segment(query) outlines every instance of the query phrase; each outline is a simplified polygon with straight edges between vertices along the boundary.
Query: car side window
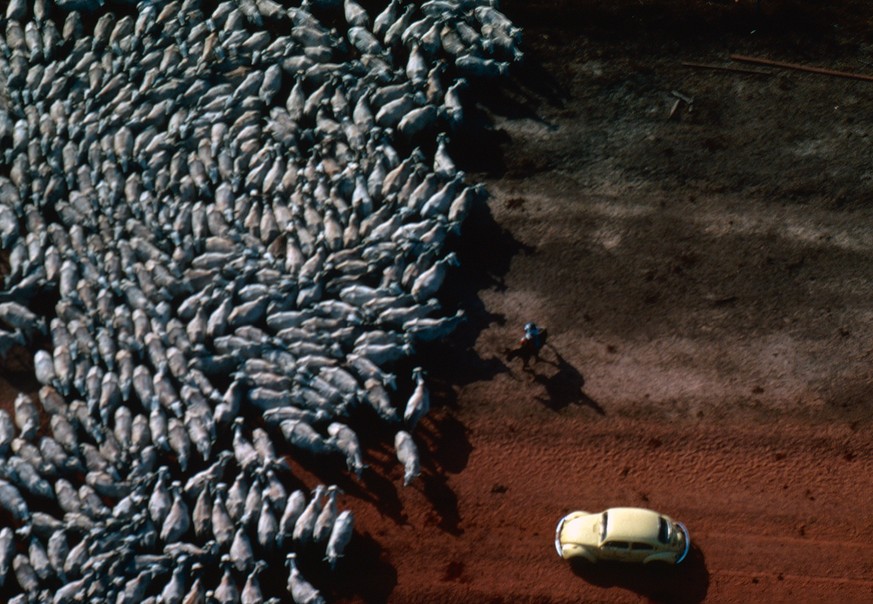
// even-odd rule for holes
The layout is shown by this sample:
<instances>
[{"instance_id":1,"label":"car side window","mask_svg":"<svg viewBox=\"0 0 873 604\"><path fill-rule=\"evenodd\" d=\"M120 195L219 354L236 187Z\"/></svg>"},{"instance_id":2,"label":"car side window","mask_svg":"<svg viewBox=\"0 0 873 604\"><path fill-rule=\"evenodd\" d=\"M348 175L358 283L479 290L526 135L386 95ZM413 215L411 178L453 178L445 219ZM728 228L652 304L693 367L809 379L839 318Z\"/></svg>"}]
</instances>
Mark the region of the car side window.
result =
<instances>
[{"instance_id":1,"label":"car side window","mask_svg":"<svg viewBox=\"0 0 873 604\"><path fill-rule=\"evenodd\" d=\"M630 543L622 541L609 541L603 544L603 548L618 549L628 549Z\"/></svg>"},{"instance_id":2,"label":"car side window","mask_svg":"<svg viewBox=\"0 0 873 604\"><path fill-rule=\"evenodd\" d=\"M642 543L632 543L630 549L640 551L649 551L654 549L653 545Z\"/></svg>"}]
</instances>

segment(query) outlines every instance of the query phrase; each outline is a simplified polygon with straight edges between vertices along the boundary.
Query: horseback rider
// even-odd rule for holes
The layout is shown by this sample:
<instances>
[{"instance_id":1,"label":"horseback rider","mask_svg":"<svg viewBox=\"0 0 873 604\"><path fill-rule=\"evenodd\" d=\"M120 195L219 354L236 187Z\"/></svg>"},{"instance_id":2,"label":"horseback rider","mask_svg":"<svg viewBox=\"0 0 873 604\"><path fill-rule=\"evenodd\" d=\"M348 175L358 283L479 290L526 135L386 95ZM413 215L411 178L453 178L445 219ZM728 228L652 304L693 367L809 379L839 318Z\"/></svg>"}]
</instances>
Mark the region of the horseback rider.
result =
<instances>
[{"instance_id":1,"label":"horseback rider","mask_svg":"<svg viewBox=\"0 0 873 604\"><path fill-rule=\"evenodd\" d=\"M532 322L529 322L524 325L524 333L518 344L517 348L513 350L506 349L506 356L508 361L519 356L522 359L524 368L527 368L531 358L539 361L539 353L545 343L546 337L546 329L542 329Z\"/></svg>"},{"instance_id":2,"label":"horseback rider","mask_svg":"<svg viewBox=\"0 0 873 604\"><path fill-rule=\"evenodd\" d=\"M524 334L521 340L520 345L523 347L532 347L535 354L536 355L543 346L545 338L545 330L541 330L534 322L529 322L524 325Z\"/></svg>"}]
</instances>

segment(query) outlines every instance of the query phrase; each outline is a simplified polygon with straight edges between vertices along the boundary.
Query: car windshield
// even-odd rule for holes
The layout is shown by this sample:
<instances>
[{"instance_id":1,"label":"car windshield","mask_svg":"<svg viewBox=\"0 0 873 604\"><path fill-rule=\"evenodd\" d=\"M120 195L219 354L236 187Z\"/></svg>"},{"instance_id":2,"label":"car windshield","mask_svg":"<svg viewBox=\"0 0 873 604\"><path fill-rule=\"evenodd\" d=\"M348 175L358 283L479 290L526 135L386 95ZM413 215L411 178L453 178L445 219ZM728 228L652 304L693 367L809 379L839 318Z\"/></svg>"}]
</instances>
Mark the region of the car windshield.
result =
<instances>
[{"instance_id":1,"label":"car windshield","mask_svg":"<svg viewBox=\"0 0 873 604\"><path fill-rule=\"evenodd\" d=\"M608 512L603 512L602 516L601 529L601 534L600 539L601 541L605 540L606 536L607 528Z\"/></svg>"},{"instance_id":2,"label":"car windshield","mask_svg":"<svg viewBox=\"0 0 873 604\"><path fill-rule=\"evenodd\" d=\"M659 517L659 524L658 541L664 544L669 543L669 523L663 517Z\"/></svg>"}]
</instances>

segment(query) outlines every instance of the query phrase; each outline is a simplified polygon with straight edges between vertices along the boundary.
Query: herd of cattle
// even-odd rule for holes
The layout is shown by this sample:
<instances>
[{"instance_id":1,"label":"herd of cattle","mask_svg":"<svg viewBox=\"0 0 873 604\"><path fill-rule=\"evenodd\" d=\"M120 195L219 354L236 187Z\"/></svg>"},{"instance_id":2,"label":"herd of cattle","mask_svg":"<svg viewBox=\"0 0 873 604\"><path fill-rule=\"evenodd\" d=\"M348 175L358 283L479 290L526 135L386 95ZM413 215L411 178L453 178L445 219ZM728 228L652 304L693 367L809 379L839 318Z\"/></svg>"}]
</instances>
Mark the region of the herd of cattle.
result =
<instances>
[{"instance_id":1,"label":"herd of cattle","mask_svg":"<svg viewBox=\"0 0 873 604\"><path fill-rule=\"evenodd\" d=\"M448 317L435 297L456 258L446 246L484 190L467 183L447 152L448 137L464 127L465 92L470 81L502 77L520 56L520 31L488 0L368 1L369 11L354 0L9 0L0 21L0 242L9 266L0 295L0 354L32 351L39 396L18 395L11 413L0 410L0 583L10 602L281 602L319 602L323 598L298 569L298 557L322 556L333 569L354 532L352 512L337 510L337 488L292 489L286 454L339 455L358 478L365 467L357 434L368 415L391 426L406 485L420 472L413 430L430 405L423 371L414 371L412 394L400 394L390 371L422 342L443 338L464 320L462 311ZM286 563L287 592L259 579L259 572Z\"/></svg>"}]
</instances>

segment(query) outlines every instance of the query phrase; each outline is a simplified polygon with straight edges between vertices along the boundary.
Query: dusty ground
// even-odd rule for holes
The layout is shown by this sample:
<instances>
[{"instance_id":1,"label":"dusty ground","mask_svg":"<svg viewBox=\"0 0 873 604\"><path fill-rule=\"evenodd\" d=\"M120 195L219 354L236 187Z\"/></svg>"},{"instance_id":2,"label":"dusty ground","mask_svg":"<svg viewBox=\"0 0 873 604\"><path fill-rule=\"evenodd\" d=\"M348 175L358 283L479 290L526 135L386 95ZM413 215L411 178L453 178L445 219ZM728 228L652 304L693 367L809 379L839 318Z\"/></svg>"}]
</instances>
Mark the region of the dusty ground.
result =
<instances>
[{"instance_id":1,"label":"dusty ground","mask_svg":"<svg viewBox=\"0 0 873 604\"><path fill-rule=\"evenodd\" d=\"M434 351L434 378L442 402L418 440L428 459L423 481L403 490L387 450L376 450L366 498L351 485L345 502L356 509L360 533L345 569L348 582L323 587L342 600L375 602L627 602L631 601L790 602L867 602L873 598L873 459L870 319L873 315L872 84L777 70L769 77L683 68L682 60L727 65L732 52L853 71L873 72L873 7L866 3L765 2L760 20L748 2L525 2L505 1L504 10L525 29L531 64L508 91L488 95L498 133L461 144L466 169L485 174L493 194L488 210L471 225L458 296L471 310L472 324L448 350ZM574 568L556 557L552 544L555 521L571 509L597 510L616 505L645 505L685 521L697 548L686 567L667 575L618 567ZM529 319L548 326L553 347L531 375L501 357ZM694 99L669 118L676 91Z\"/></svg>"},{"instance_id":2,"label":"dusty ground","mask_svg":"<svg viewBox=\"0 0 873 604\"><path fill-rule=\"evenodd\" d=\"M749 2L505 0L502 7L524 29L530 62L506 91L481 90L497 131L457 142L465 169L488 181L494 197L471 223L461 251L464 267L446 301L465 305L472 321L452 342L429 352L435 409L417 434L425 465L423 479L405 490L385 433L368 442L371 467L362 486L348 480L334 466L294 465L302 482L339 481L346 491L342 503L356 512L358 533L343 564L341 584L314 569L304 569L331 599L346 602L506 602L867 602L873 599L873 463L871 355L873 306L872 84L776 70L768 77L683 68L682 60L727 65L730 52L873 73L873 6L866 2L765 1L760 19ZM569 510L646 505L686 522L696 548L689 562L673 573L605 566L575 568L557 558L552 544L555 521ZM502 357L528 319L549 327L551 346L531 374ZM694 100L669 118L676 91ZM22 374L6 371L15 388L29 388Z\"/></svg>"}]
</instances>

